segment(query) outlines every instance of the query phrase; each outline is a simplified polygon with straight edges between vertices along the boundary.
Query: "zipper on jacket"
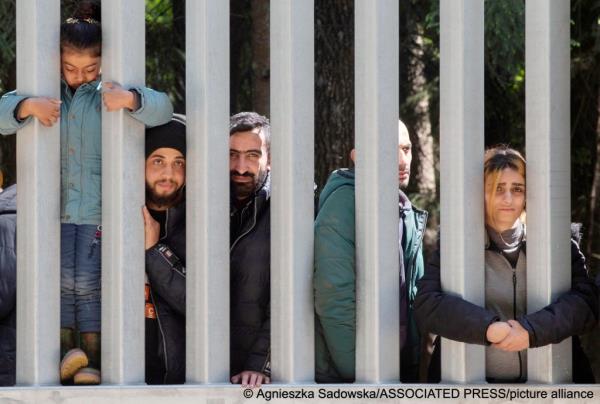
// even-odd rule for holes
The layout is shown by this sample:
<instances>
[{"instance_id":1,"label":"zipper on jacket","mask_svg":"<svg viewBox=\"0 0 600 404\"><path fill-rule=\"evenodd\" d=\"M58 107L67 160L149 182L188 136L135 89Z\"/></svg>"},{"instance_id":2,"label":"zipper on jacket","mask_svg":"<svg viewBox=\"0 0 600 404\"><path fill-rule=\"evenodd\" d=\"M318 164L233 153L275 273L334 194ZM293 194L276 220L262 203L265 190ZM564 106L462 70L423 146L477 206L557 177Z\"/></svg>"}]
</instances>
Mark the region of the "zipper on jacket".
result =
<instances>
[{"instance_id":1,"label":"zipper on jacket","mask_svg":"<svg viewBox=\"0 0 600 404\"><path fill-rule=\"evenodd\" d=\"M415 264L418 256L422 251L422 243L424 235L426 229L426 225L428 217L428 213L425 211L423 211L423 224L420 232L417 231L416 244L418 247L416 253L411 257L410 268L410 279L407 280L411 283L415 276L415 272L416 268ZM415 227L418 230L417 213L413 210L414 217L415 221ZM412 289L409 294L409 299L412 292Z\"/></svg>"},{"instance_id":2,"label":"zipper on jacket","mask_svg":"<svg viewBox=\"0 0 600 404\"><path fill-rule=\"evenodd\" d=\"M252 224L247 231L240 235L234 242L230 248L230 253L236 245L240 239L244 237L246 235L251 231L253 230L256 224L257 215L257 211L256 200L254 202L254 213L253 222Z\"/></svg>"},{"instance_id":3,"label":"zipper on jacket","mask_svg":"<svg viewBox=\"0 0 600 404\"><path fill-rule=\"evenodd\" d=\"M168 367L168 358L166 346L166 341L164 332L161 324L158 307L153 296L152 288L150 284L150 296L153 304L155 308L156 315L159 328L162 338L162 343L164 355L165 369L165 373L163 377L163 383L167 385Z\"/></svg>"},{"instance_id":4,"label":"zipper on jacket","mask_svg":"<svg viewBox=\"0 0 600 404\"><path fill-rule=\"evenodd\" d=\"M169 214L170 209L168 209L166 210L165 219L165 234L160 240L166 239L168 234L168 230Z\"/></svg>"},{"instance_id":5,"label":"zipper on jacket","mask_svg":"<svg viewBox=\"0 0 600 404\"><path fill-rule=\"evenodd\" d=\"M516 267L512 267L512 272L513 294L513 318L516 322L517 314L517 284ZM523 367L521 353L519 350L517 353L518 354L519 364L519 378L518 376L519 381L522 380L523 372Z\"/></svg>"}]
</instances>

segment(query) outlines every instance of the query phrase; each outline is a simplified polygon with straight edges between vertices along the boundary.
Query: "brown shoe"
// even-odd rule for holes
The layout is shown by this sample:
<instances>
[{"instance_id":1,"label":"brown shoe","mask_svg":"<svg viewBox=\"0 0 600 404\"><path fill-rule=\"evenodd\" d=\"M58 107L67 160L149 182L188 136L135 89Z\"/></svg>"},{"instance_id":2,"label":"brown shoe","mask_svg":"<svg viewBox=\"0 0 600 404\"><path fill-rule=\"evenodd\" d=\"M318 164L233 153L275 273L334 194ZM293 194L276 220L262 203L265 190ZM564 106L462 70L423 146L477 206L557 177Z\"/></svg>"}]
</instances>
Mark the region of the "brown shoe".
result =
<instances>
[{"instance_id":1,"label":"brown shoe","mask_svg":"<svg viewBox=\"0 0 600 404\"><path fill-rule=\"evenodd\" d=\"M79 385L96 385L100 384L101 379L100 377L100 373L97 369L86 367L79 370L74 376L74 384Z\"/></svg>"},{"instance_id":2,"label":"brown shoe","mask_svg":"<svg viewBox=\"0 0 600 404\"><path fill-rule=\"evenodd\" d=\"M60 373L61 381L64 381L70 379L82 368L88 365L88 360L87 356L81 349L77 348L73 348L66 353L60 364Z\"/></svg>"}]
</instances>

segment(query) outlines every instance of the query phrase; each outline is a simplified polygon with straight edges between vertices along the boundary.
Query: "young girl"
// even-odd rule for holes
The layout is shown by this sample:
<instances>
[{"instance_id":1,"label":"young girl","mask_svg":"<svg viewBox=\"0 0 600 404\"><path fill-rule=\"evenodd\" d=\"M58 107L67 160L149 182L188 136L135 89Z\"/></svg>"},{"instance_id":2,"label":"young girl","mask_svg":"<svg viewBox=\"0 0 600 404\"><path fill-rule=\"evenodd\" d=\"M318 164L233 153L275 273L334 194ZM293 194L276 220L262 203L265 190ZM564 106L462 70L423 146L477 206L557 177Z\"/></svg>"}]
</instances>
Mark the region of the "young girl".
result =
<instances>
[{"instance_id":1,"label":"young girl","mask_svg":"<svg viewBox=\"0 0 600 404\"><path fill-rule=\"evenodd\" d=\"M486 245L485 258L485 307L478 306L442 290L440 280L440 256L438 251L428 266L420 283L415 302L415 312L418 325L423 333L430 332L437 335L461 342L486 345L486 381L493 383L521 383L527 381L527 349L557 343L568 337L585 333L594 327L598 318L598 289L588 275L584 258L575 239L571 241L570 253L571 271L571 289L557 298L554 302L537 312L529 313L526 306L526 228L525 224L526 162L520 152L500 145L486 151L484 162ZM586 375L579 375L586 359L580 356L579 366L574 366L574 379L583 381ZM582 351L575 344L574 355Z\"/></svg>"},{"instance_id":2,"label":"young girl","mask_svg":"<svg viewBox=\"0 0 600 404\"><path fill-rule=\"evenodd\" d=\"M61 381L68 381L73 378L76 384L96 384L100 382L100 331L101 219L101 107L103 102L107 111L126 110L130 115L148 126L157 126L168 122L172 115L172 106L166 94L141 87L126 89L115 83L100 82L101 43L100 6L94 1L82 1L74 15L61 25L61 99L18 95L14 91L0 98L0 134L12 134L36 117L44 126L53 126L60 118L61 142L61 354L63 358L60 365ZM75 343L78 334L79 344Z\"/></svg>"}]
</instances>

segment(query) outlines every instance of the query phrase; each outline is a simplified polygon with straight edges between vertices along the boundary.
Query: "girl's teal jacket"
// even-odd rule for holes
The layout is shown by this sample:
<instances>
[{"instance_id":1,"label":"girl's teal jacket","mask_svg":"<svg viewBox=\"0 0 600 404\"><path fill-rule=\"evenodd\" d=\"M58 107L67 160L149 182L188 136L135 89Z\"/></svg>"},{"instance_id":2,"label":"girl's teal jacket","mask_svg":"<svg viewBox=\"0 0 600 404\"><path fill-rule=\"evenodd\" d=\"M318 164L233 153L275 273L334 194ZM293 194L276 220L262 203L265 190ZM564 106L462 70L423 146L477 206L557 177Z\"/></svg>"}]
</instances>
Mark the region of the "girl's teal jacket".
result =
<instances>
[{"instance_id":1,"label":"girl's teal jacket","mask_svg":"<svg viewBox=\"0 0 600 404\"><path fill-rule=\"evenodd\" d=\"M61 222L76 224L101 224L101 167L102 137L101 112L102 108L101 83L99 79L79 86L74 93L63 80L61 84L61 113L60 120L61 152ZM140 108L128 114L148 126L156 126L166 123L171 119L173 111L171 103L167 95L144 87L133 87L140 96ZM29 96L18 95L13 91L0 97L0 133L5 135L14 134L19 129L28 124L32 116L22 121L17 120L15 112L17 105Z\"/></svg>"}]
</instances>

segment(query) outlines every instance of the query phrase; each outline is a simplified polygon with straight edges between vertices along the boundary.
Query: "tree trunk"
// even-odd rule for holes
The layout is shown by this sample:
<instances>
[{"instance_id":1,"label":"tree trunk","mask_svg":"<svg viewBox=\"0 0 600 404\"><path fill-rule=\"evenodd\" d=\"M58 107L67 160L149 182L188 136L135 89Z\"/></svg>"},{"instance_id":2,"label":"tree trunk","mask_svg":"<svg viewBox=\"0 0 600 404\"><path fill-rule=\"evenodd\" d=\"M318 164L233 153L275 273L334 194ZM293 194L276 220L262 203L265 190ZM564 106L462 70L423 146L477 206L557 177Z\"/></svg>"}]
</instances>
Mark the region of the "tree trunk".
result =
<instances>
[{"instance_id":1,"label":"tree trunk","mask_svg":"<svg viewBox=\"0 0 600 404\"><path fill-rule=\"evenodd\" d=\"M186 38L186 31L185 4L185 0L172 0L173 26L173 33L174 47L184 53L186 48L185 42ZM174 109L175 112L185 114L186 112L185 104L186 96L186 63L178 63L179 59L174 55L173 59L177 62L170 64L174 74L175 79L173 92L175 96Z\"/></svg>"},{"instance_id":2,"label":"tree trunk","mask_svg":"<svg viewBox=\"0 0 600 404\"><path fill-rule=\"evenodd\" d=\"M423 59L423 41L422 34L420 31L415 38L416 47L410 62L410 67L412 71L412 94L419 98L414 107L414 115L415 119L413 129L412 127L415 141L415 151L414 156L418 161L415 179L417 183L419 193L423 196L430 202L436 200L436 184L434 150L434 144L431 131L431 124L429 110L429 95L426 89L427 80L424 73L425 67Z\"/></svg>"},{"instance_id":3,"label":"tree trunk","mask_svg":"<svg viewBox=\"0 0 600 404\"><path fill-rule=\"evenodd\" d=\"M329 174L335 169L350 166L349 153L354 145L354 10L353 0L315 0L315 181L319 189L323 187Z\"/></svg>"},{"instance_id":4,"label":"tree trunk","mask_svg":"<svg viewBox=\"0 0 600 404\"><path fill-rule=\"evenodd\" d=\"M404 98L401 118L407 126L411 135L413 146L412 176L410 190L418 193L413 199L417 206L430 212L427 229L423 240L425 257L429 257L436 247L438 222L436 211L438 205L436 183L436 160L430 112L430 96L427 87L428 81L425 73L424 30L422 24L414 19L404 28L408 29L406 42L411 45L404 47L403 54L407 60L405 61L406 71L404 75L408 85L404 92L409 93Z\"/></svg>"},{"instance_id":5,"label":"tree trunk","mask_svg":"<svg viewBox=\"0 0 600 404\"><path fill-rule=\"evenodd\" d=\"M590 194L589 205L588 232L586 240L587 247L586 249L587 255L590 260L593 258L600 259L599 255L594 253L595 220L596 218L598 203L598 199L600 195L600 88L599 86L597 103L598 109L598 115L596 129L596 158L592 186Z\"/></svg>"},{"instance_id":6,"label":"tree trunk","mask_svg":"<svg viewBox=\"0 0 600 404\"><path fill-rule=\"evenodd\" d=\"M238 112L243 111L252 110L250 77L249 70L249 64L251 64L251 56L250 35L247 33L251 32L250 5L250 0L230 0L230 66L230 112L232 115Z\"/></svg>"},{"instance_id":7,"label":"tree trunk","mask_svg":"<svg viewBox=\"0 0 600 404\"><path fill-rule=\"evenodd\" d=\"M252 77L252 102L254 111L269 117L270 105L270 45L269 24L269 0L253 0L251 4L251 18L252 22L251 37L252 59L251 67L253 72Z\"/></svg>"}]
</instances>

